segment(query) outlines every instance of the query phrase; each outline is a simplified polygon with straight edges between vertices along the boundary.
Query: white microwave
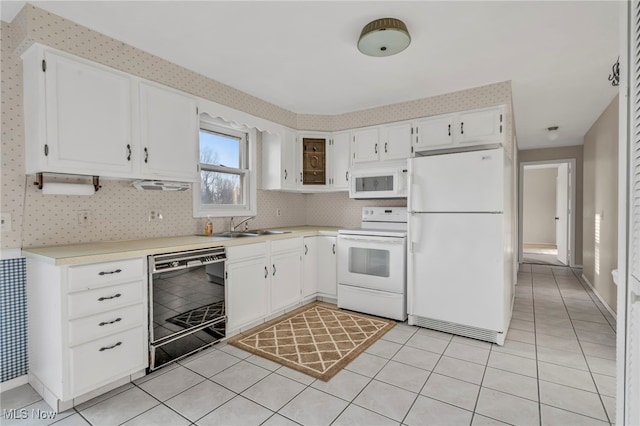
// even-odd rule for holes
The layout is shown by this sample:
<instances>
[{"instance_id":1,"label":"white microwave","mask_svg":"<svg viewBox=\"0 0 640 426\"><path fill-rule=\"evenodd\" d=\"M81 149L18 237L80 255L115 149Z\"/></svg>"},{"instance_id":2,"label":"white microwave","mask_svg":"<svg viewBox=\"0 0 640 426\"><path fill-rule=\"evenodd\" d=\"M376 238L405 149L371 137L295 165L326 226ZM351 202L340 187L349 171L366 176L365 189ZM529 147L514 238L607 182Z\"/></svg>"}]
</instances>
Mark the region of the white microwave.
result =
<instances>
[{"instance_id":1,"label":"white microwave","mask_svg":"<svg viewBox=\"0 0 640 426\"><path fill-rule=\"evenodd\" d=\"M352 170L350 174L349 197L356 199L383 198L403 198L407 197L407 170L400 168L392 168L388 169Z\"/></svg>"}]
</instances>

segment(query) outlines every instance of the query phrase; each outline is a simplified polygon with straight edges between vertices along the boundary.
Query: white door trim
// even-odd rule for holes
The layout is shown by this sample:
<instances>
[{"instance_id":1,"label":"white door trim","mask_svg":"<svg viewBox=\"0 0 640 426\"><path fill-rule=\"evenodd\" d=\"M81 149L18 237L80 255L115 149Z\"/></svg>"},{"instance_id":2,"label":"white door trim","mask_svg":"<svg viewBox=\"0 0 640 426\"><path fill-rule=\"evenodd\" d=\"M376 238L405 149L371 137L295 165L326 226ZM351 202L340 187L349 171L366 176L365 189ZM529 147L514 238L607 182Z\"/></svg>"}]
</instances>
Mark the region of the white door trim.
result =
<instances>
[{"instance_id":1,"label":"white door trim","mask_svg":"<svg viewBox=\"0 0 640 426\"><path fill-rule=\"evenodd\" d=\"M519 166L518 189L518 262L520 263L523 258L523 208L524 172L525 166L555 164L569 164L570 177L569 206L570 204L569 231L568 242L570 254L568 259L570 267L582 266L575 263L576 239L575 224L576 198L576 158L568 158L566 159L559 159L536 161L521 162Z\"/></svg>"}]
</instances>

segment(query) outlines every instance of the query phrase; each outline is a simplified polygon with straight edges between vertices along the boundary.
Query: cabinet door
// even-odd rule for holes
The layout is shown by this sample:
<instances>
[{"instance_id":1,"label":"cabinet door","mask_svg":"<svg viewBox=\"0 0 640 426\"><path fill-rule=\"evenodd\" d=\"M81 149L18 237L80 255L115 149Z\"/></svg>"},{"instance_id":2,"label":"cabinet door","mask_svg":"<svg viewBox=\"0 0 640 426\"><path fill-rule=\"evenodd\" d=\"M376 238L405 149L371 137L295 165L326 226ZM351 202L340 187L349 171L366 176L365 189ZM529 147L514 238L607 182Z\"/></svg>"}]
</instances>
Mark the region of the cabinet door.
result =
<instances>
[{"instance_id":1,"label":"cabinet door","mask_svg":"<svg viewBox=\"0 0 640 426\"><path fill-rule=\"evenodd\" d=\"M412 127L411 123L401 123L397 124L383 126L381 130L382 134L381 142L380 159L383 160L405 160L411 156L411 141Z\"/></svg>"},{"instance_id":2,"label":"cabinet door","mask_svg":"<svg viewBox=\"0 0 640 426\"><path fill-rule=\"evenodd\" d=\"M318 292L318 264L317 243L317 239L322 237L312 236L304 238L303 257L302 291L302 297L305 298Z\"/></svg>"},{"instance_id":3,"label":"cabinet door","mask_svg":"<svg viewBox=\"0 0 640 426\"><path fill-rule=\"evenodd\" d=\"M416 132L414 136L414 147L416 152L434 149L446 148L453 145L453 115L446 115L444 116L437 116L416 121Z\"/></svg>"},{"instance_id":4,"label":"cabinet door","mask_svg":"<svg viewBox=\"0 0 640 426\"><path fill-rule=\"evenodd\" d=\"M504 115L502 107L484 109L466 112L457 114L456 126L456 142L460 144L475 144L493 142L499 142L503 139L504 131Z\"/></svg>"},{"instance_id":5,"label":"cabinet door","mask_svg":"<svg viewBox=\"0 0 640 426\"><path fill-rule=\"evenodd\" d=\"M350 132L333 133L332 140L332 153L331 157L332 163L332 182L334 190L348 190L349 170L349 142Z\"/></svg>"},{"instance_id":6,"label":"cabinet door","mask_svg":"<svg viewBox=\"0 0 640 426\"><path fill-rule=\"evenodd\" d=\"M266 257L261 257L250 260L231 263L227 262L226 267L226 284L227 330L233 330L266 317L268 310L268 300L269 274Z\"/></svg>"},{"instance_id":7,"label":"cabinet door","mask_svg":"<svg viewBox=\"0 0 640 426\"><path fill-rule=\"evenodd\" d=\"M337 293L337 279L336 256L336 237L328 236L317 236L317 242L318 264L317 268L318 292L326 296L336 297Z\"/></svg>"},{"instance_id":8,"label":"cabinet door","mask_svg":"<svg viewBox=\"0 0 640 426\"><path fill-rule=\"evenodd\" d=\"M198 179L197 167L198 163L198 122L195 99L168 89L140 83L141 139L141 151L142 171L145 177L156 179L170 179L194 182Z\"/></svg>"},{"instance_id":9,"label":"cabinet door","mask_svg":"<svg viewBox=\"0 0 640 426\"><path fill-rule=\"evenodd\" d=\"M281 157L282 165L281 176L282 188L284 189L295 190L297 185L296 148L296 140L295 135L292 131L286 130L284 133L281 148Z\"/></svg>"},{"instance_id":10,"label":"cabinet door","mask_svg":"<svg viewBox=\"0 0 640 426\"><path fill-rule=\"evenodd\" d=\"M47 156L47 169L42 171L103 175L125 177L132 175L133 171L131 152L132 148L131 79L125 75L110 71L105 68L91 65L46 51L45 91L46 105L46 144L43 148L43 154Z\"/></svg>"},{"instance_id":11,"label":"cabinet door","mask_svg":"<svg viewBox=\"0 0 640 426\"><path fill-rule=\"evenodd\" d=\"M352 132L353 144L352 156L353 164L378 161L380 148L379 143L379 128L375 128L363 129Z\"/></svg>"},{"instance_id":12,"label":"cabinet door","mask_svg":"<svg viewBox=\"0 0 640 426\"><path fill-rule=\"evenodd\" d=\"M302 159L302 169L300 173L301 183L303 187L323 187L327 184L326 163L326 157L328 145L328 138L302 135L300 136Z\"/></svg>"},{"instance_id":13,"label":"cabinet door","mask_svg":"<svg viewBox=\"0 0 640 426\"><path fill-rule=\"evenodd\" d=\"M271 280L271 312L278 311L294 304L301 300L301 275L302 269L301 256L298 250L295 251L272 255L270 268Z\"/></svg>"}]
</instances>

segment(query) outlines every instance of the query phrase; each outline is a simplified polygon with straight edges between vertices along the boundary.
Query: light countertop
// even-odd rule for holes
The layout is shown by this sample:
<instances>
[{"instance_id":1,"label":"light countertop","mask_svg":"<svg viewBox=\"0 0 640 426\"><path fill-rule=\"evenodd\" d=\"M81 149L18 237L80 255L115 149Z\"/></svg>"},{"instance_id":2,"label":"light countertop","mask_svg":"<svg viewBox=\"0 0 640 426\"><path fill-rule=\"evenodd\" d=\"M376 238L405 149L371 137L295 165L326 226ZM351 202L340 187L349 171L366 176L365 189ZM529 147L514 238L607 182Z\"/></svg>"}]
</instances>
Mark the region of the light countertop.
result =
<instances>
[{"instance_id":1,"label":"light countertop","mask_svg":"<svg viewBox=\"0 0 640 426\"><path fill-rule=\"evenodd\" d=\"M36 259L56 265L68 265L109 261L140 257L157 254L198 249L219 246L231 246L255 243L280 239L319 235L336 235L339 228L334 227L302 226L298 227L279 228L276 230L291 231L290 233L242 238L227 238L214 236L194 235L155 238L135 240L126 240L50 246L24 248L21 253L24 257Z\"/></svg>"}]
</instances>

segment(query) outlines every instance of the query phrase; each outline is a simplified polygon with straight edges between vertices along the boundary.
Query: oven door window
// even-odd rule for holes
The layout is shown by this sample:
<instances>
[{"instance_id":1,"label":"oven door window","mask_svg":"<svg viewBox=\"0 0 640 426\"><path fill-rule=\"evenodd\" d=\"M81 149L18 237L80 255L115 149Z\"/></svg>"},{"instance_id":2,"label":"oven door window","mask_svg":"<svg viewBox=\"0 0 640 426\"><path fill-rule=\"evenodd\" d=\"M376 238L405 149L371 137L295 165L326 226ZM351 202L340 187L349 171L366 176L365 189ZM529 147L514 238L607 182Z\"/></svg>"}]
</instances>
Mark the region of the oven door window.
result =
<instances>
[{"instance_id":1,"label":"oven door window","mask_svg":"<svg viewBox=\"0 0 640 426\"><path fill-rule=\"evenodd\" d=\"M350 247L349 252L349 272L366 275L380 277L390 277L390 254L389 250L358 247Z\"/></svg>"}]
</instances>

